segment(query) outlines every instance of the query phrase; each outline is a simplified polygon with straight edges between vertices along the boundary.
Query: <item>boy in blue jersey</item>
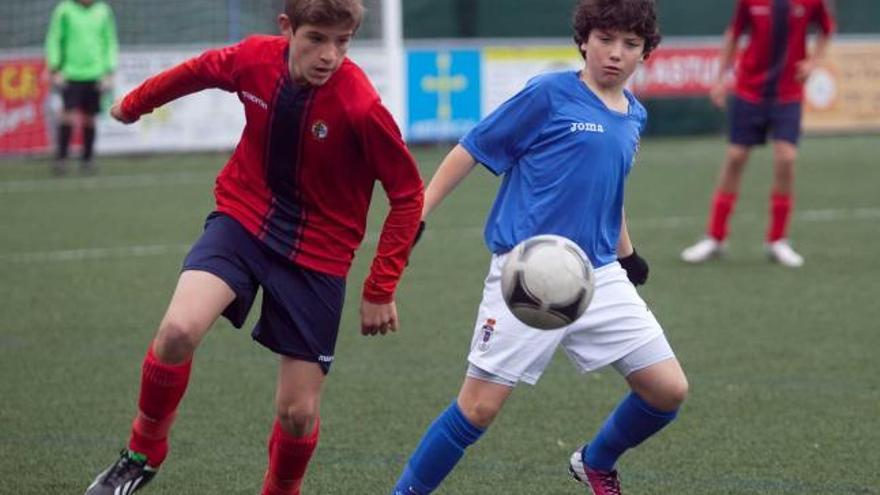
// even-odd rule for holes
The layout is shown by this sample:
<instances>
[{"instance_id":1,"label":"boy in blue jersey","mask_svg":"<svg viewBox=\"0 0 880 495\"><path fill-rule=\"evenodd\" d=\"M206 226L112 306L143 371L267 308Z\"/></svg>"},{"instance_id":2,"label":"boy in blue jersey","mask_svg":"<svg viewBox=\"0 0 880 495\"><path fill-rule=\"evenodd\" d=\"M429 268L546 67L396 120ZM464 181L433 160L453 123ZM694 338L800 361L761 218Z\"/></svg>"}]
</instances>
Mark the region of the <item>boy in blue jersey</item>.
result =
<instances>
[{"instance_id":1,"label":"boy in blue jersey","mask_svg":"<svg viewBox=\"0 0 880 495\"><path fill-rule=\"evenodd\" d=\"M465 449L483 435L519 381L535 384L560 344L581 373L611 365L624 376L631 389L591 440L572 454L568 468L575 479L588 486L593 495L621 494L615 464L620 456L672 422L688 391L687 380L660 326L633 286L646 282L648 264L636 254L626 227L623 204L625 180L633 164L647 116L644 108L624 87L628 78L660 41L654 0L580 0L573 15L574 39L586 63L582 70L547 74L532 79L525 88L477 125L444 159L426 190L423 219L480 163L504 179L485 227L485 241L493 254L477 318L466 377L456 400L434 420L406 465L392 493L396 495L424 495L433 492L461 458ZM523 239L540 234L558 234L574 240L589 256L596 270L596 291L590 307L576 323L557 331L541 331L524 325L512 315L501 297L500 274L507 252Z\"/></svg>"}]
</instances>

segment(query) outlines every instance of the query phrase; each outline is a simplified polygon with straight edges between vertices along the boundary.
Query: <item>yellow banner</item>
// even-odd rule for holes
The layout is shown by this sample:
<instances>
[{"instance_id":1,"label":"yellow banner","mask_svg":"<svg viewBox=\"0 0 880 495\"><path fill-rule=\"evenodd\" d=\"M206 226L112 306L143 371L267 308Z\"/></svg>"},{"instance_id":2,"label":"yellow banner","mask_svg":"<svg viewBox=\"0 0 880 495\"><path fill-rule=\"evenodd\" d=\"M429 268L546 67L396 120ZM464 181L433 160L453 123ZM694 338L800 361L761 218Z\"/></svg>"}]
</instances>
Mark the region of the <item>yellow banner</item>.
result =
<instances>
[{"instance_id":1,"label":"yellow banner","mask_svg":"<svg viewBox=\"0 0 880 495\"><path fill-rule=\"evenodd\" d=\"M810 132L880 131L880 41L874 42L833 42L825 63L812 74L805 87L804 110L804 130Z\"/></svg>"},{"instance_id":2,"label":"yellow banner","mask_svg":"<svg viewBox=\"0 0 880 495\"><path fill-rule=\"evenodd\" d=\"M567 64L573 61L577 63L584 63L573 44L570 46L541 46L501 47L486 47L483 51L484 58L488 61L509 61L538 60L543 62L556 61Z\"/></svg>"}]
</instances>

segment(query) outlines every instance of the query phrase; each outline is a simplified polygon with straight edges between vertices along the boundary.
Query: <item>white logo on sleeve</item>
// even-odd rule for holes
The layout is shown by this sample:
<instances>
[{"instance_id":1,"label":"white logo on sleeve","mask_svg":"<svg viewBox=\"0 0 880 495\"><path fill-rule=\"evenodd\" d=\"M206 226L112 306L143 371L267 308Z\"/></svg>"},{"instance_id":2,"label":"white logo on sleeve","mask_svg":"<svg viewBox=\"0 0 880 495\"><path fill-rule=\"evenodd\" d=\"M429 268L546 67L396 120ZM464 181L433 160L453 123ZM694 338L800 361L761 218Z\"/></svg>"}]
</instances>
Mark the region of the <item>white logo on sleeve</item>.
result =
<instances>
[{"instance_id":1,"label":"white logo on sleeve","mask_svg":"<svg viewBox=\"0 0 880 495\"><path fill-rule=\"evenodd\" d=\"M582 132L601 133L605 132L604 128L602 124L593 123L589 122L572 122L570 125L570 132L573 133Z\"/></svg>"},{"instance_id":2,"label":"white logo on sleeve","mask_svg":"<svg viewBox=\"0 0 880 495\"><path fill-rule=\"evenodd\" d=\"M268 109L267 103L257 96L247 91L242 91L242 97L247 100L259 106L264 110Z\"/></svg>"}]
</instances>

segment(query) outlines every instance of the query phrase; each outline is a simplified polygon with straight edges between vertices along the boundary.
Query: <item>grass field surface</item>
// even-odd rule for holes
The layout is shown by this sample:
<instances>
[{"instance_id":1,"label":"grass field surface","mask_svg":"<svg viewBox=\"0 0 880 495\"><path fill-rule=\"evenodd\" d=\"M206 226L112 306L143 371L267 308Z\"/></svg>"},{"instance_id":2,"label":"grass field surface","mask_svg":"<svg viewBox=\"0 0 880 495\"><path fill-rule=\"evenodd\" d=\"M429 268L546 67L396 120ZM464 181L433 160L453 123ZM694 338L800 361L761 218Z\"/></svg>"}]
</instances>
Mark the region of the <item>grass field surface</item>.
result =
<instances>
[{"instance_id":1,"label":"grass field surface","mask_svg":"<svg viewBox=\"0 0 880 495\"><path fill-rule=\"evenodd\" d=\"M771 174L770 150L758 150L750 165L733 221L728 258L702 266L685 266L677 257L682 248L699 238L724 145L720 138L646 140L627 191L627 210L634 244L651 265L651 278L640 291L662 323L691 381L691 394L675 423L623 458L619 466L627 495L880 494L880 288L880 179L876 137L806 138L798 166L798 195L791 236L807 263L797 271L769 264L762 249ZM181 262L212 206L212 182L226 155L173 155L102 159L98 176L50 178L47 162L4 160L0 169L0 494L79 494L124 445L135 408L141 360L171 294ZM323 398L321 441L304 485L304 494L387 494L423 430L458 392L489 254L482 244L481 227L500 181L480 168L436 211L396 295L403 329L392 337L360 337L357 314L360 288L386 208L379 190L368 235L349 278L348 295L336 356ZM172 453L145 494L258 494L266 459L266 440L272 420L277 358L249 339L254 311L243 332L221 320L198 351L191 383L172 436ZM625 382L611 369L579 376L560 352L536 387L520 386L491 430L469 452L438 493L532 495L585 493L565 473L569 453L590 437L625 392ZM415 149L426 181L447 147Z\"/></svg>"}]
</instances>

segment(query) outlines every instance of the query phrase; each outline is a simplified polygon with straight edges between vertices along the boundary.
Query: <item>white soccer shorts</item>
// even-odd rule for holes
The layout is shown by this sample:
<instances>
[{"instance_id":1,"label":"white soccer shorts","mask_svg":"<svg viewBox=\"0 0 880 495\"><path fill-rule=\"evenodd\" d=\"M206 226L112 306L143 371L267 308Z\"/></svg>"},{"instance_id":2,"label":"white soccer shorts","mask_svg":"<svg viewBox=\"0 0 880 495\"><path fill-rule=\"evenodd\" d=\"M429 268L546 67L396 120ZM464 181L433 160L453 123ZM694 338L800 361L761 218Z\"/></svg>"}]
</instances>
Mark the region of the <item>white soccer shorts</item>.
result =
<instances>
[{"instance_id":1,"label":"white soccer shorts","mask_svg":"<svg viewBox=\"0 0 880 495\"><path fill-rule=\"evenodd\" d=\"M625 271L617 262L595 269L596 288L593 298L586 312L572 324L557 330L540 330L532 328L521 322L511 313L503 299L501 288L501 271L506 255L494 255L485 281L482 301L480 305L468 360L473 366L512 383L521 381L534 385L550 362L556 349L561 345L577 369L583 373L593 371L615 362L660 337L665 342L662 328L628 279ZM652 346L665 354L652 362L658 362L673 356L668 345Z\"/></svg>"}]
</instances>

